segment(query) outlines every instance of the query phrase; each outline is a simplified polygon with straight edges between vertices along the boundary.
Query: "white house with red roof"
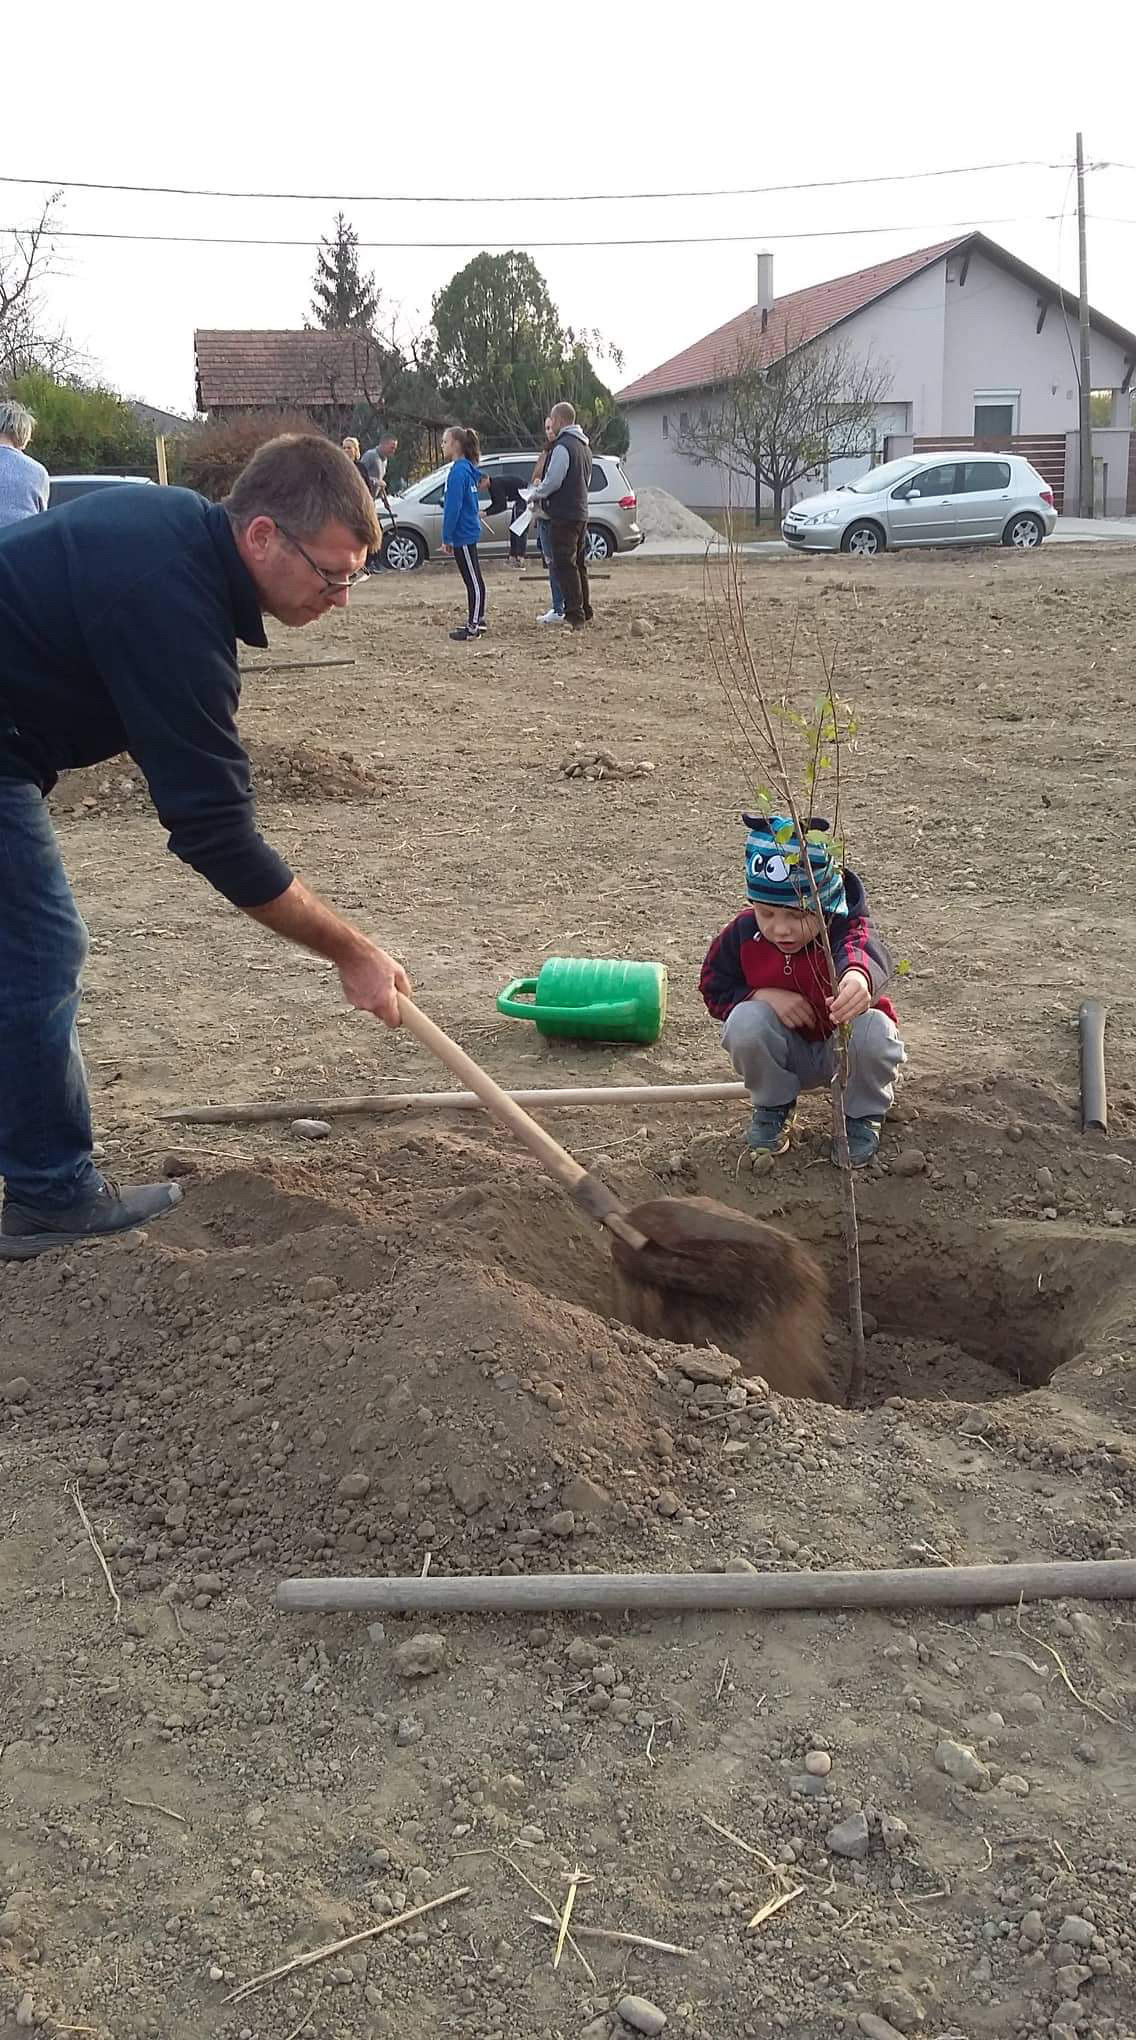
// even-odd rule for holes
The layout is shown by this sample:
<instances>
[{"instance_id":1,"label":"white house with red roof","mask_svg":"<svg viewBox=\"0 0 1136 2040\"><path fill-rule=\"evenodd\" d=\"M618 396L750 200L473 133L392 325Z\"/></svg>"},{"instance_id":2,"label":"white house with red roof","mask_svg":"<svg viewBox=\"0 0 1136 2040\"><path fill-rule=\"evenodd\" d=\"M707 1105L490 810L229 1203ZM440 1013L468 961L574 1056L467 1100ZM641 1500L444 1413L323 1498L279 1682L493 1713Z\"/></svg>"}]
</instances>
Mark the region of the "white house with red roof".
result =
<instances>
[{"instance_id":1,"label":"white house with red roof","mask_svg":"<svg viewBox=\"0 0 1136 2040\"><path fill-rule=\"evenodd\" d=\"M692 508L716 510L739 501L739 482L708 461L695 462L678 447L699 412L708 412L741 353L773 362L795 348L834 342L886 374L885 392L860 454L796 484L795 497L850 479L889 455L948 446L1010 447L1026 454L1054 486L1059 508L1066 489L1075 507L1078 410L1078 305L1059 286L980 232L971 232L782 297L773 295L772 255L758 256L758 301L737 317L633 382L618 394L631 431L627 464L636 485L666 488ZM1099 513L1136 515L1136 437L1130 430L1136 334L1094 310L1091 316L1091 368L1098 413L1108 392L1108 424L1093 432Z\"/></svg>"}]
</instances>

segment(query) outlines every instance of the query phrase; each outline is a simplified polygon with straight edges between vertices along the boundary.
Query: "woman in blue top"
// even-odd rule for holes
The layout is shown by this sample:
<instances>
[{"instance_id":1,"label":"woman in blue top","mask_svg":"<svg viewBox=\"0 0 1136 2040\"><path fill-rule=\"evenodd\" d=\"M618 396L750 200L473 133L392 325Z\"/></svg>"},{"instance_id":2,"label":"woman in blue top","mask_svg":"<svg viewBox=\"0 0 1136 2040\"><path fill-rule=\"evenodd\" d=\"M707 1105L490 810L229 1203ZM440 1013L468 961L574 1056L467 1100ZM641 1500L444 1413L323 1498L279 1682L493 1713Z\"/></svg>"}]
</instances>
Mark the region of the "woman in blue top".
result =
<instances>
[{"instance_id":1,"label":"woman in blue top","mask_svg":"<svg viewBox=\"0 0 1136 2040\"><path fill-rule=\"evenodd\" d=\"M479 466L480 450L478 435L473 429L453 426L444 434L442 452L452 463L446 482L443 507L443 547L454 554L466 588L468 603L467 626L450 631L451 640L472 641L485 632L485 586L478 558L477 543L482 528L477 492L485 477Z\"/></svg>"}]
</instances>

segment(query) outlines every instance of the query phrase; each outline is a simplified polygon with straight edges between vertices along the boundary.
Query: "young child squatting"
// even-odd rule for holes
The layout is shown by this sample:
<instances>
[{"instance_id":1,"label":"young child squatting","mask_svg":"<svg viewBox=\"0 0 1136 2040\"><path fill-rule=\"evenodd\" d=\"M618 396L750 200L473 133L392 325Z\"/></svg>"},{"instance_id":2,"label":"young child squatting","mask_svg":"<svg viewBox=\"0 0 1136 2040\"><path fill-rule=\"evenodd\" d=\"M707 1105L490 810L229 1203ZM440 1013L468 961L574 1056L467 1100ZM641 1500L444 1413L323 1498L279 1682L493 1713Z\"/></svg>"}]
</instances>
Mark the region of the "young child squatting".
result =
<instances>
[{"instance_id":1,"label":"young child squatting","mask_svg":"<svg viewBox=\"0 0 1136 2040\"><path fill-rule=\"evenodd\" d=\"M906 1059L894 1009L883 995L892 973L892 961L872 924L861 880L836 864L823 820L806 824L806 849L829 935L839 985L834 997L810 882L800 858L791 825L782 818L745 816L747 907L714 939L703 962L699 987L710 1014L723 1022L722 1043L750 1093L753 1107L748 1146L775 1156L786 1152L800 1091L828 1087L836 1070L838 1028L848 1024L847 1132L852 1166L866 1165L878 1150L882 1123L893 1102L897 1071Z\"/></svg>"}]
</instances>

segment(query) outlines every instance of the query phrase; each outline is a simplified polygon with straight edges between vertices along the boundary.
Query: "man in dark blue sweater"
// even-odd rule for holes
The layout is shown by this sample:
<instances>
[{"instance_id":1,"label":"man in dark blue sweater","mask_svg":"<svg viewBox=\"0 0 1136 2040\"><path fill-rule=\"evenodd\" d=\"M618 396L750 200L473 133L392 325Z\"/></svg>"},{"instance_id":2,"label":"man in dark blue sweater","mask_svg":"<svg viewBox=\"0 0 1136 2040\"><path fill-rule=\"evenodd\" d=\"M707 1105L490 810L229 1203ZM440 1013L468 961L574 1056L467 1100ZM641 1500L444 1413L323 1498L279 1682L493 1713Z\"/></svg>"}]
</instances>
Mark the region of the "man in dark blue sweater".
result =
<instances>
[{"instance_id":1,"label":"man in dark blue sweater","mask_svg":"<svg viewBox=\"0 0 1136 2040\"><path fill-rule=\"evenodd\" d=\"M65 875L44 799L60 772L129 752L143 773L172 850L237 907L270 929L336 964L348 1002L394 1026L408 981L396 961L312 894L257 832L248 759L235 726L240 688L236 641L265 648L263 614L299 627L345 604L379 538L374 506L365 483L342 451L317 436L286 436L259 449L223 505L186 491L122 486L0 531L0 1173L6 1192L0 1224L0 1259L25 1259L55 1244L120 1231L165 1214L181 1196L173 1183L121 1189L100 1175L93 1161L90 1106L75 1024L87 937Z\"/></svg>"}]
</instances>

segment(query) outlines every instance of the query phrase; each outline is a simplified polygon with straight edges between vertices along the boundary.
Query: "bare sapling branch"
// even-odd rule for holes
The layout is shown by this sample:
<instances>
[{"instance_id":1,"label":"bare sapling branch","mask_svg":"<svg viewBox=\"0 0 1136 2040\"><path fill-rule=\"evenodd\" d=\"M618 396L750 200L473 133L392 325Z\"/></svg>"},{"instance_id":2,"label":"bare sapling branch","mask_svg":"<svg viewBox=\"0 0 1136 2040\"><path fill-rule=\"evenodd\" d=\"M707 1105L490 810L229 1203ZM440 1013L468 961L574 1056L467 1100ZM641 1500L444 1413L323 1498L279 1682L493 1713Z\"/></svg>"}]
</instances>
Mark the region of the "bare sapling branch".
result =
<instances>
[{"instance_id":1,"label":"bare sapling branch","mask_svg":"<svg viewBox=\"0 0 1136 2040\"><path fill-rule=\"evenodd\" d=\"M789 643L779 669L771 652L759 659L746 614L743 556L727 511L723 546L707 554L704 575L704 608L708 653L732 725L759 777L755 800L767 819L783 818L774 833L789 868L798 867L805 882L800 894L816 917L831 999L838 995L840 979L816 874L809 856L809 841L829 843L842 870L846 859L840 836L843 750L856 740L852 706L837 692L838 647L826 647L817 634L813 647L822 683L808 714L794 706L804 648L801 612L794 612ZM852 1352L848 1399L855 1403L864 1393L865 1359L859 1229L846 1117L849 1026L839 1025L835 1069L831 1084L832 1146L838 1172L847 1275L848 1315ZM820 824L815 815L825 789L832 791L832 819Z\"/></svg>"}]
</instances>

